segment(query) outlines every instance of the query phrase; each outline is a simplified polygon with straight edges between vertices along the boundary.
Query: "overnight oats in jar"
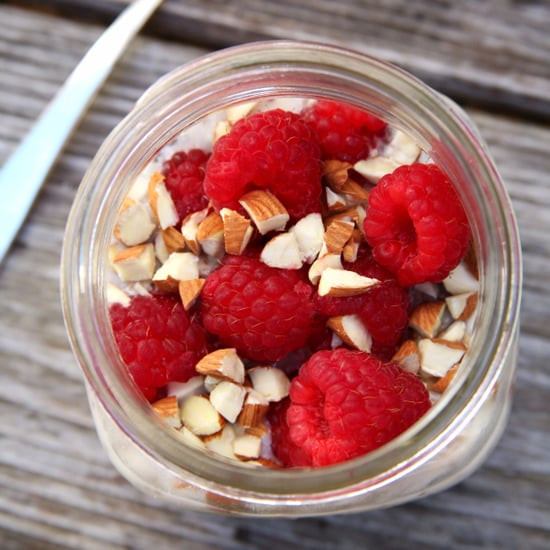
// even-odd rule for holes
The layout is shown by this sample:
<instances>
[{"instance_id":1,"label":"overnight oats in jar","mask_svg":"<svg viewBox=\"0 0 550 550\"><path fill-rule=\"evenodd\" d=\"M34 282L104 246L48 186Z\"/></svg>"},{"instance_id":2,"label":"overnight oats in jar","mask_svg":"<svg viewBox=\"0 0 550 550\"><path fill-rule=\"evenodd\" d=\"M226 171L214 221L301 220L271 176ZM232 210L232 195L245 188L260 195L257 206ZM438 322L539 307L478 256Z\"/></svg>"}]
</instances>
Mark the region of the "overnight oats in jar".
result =
<instances>
[{"instance_id":1,"label":"overnight oats in jar","mask_svg":"<svg viewBox=\"0 0 550 550\"><path fill-rule=\"evenodd\" d=\"M387 507L438 491L463 479L484 460L502 433L509 409L517 343L521 266L517 228L505 189L473 124L458 107L400 69L358 53L326 45L285 41L248 44L219 52L173 71L150 88L102 146L84 179L69 220L63 258L64 312L73 347L86 377L87 390L98 433L114 465L131 482L148 493L192 509L242 514L303 516Z\"/></svg>"}]
</instances>

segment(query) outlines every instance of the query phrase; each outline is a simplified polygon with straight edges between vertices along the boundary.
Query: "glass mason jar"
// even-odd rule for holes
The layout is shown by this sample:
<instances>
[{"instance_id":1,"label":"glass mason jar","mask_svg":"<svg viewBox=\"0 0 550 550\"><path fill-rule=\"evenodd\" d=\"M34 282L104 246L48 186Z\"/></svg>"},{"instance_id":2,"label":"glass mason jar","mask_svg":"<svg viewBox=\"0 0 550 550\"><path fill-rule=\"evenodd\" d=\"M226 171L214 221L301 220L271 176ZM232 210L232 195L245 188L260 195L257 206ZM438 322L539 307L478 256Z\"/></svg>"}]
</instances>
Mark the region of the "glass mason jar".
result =
<instances>
[{"instance_id":1,"label":"glass mason jar","mask_svg":"<svg viewBox=\"0 0 550 550\"><path fill-rule=\"evenodd\" d=\"M67 226L62 263L62 293L66 325L74 351L85 376L89 401L99 436L114 466L135 486L166 501L191 509L250 515L303 516L358 511L386 507L439 491L465 478L480 465L499 439L508 417L516 358L521 277L521 262L518 232L509 198L483 141L471 120L459 107L401 69L366 55L329 45L284 41L251 43L227 49L175 69L151 87L102 145L81 183ZM183 444L149 406L134 385L118 353L111 330L105 289L109 269L107 251L118 211L134 180L163 146L207 116L236 103L275 98L323 98L346 102L364 108L411 136L455 183L468 215L479 262L480 278L479 309L470 345L455 380L438 402L416 423L392 442L362 457L321 469L254 469L225 461Z\"/></svg>"}]
</instances>

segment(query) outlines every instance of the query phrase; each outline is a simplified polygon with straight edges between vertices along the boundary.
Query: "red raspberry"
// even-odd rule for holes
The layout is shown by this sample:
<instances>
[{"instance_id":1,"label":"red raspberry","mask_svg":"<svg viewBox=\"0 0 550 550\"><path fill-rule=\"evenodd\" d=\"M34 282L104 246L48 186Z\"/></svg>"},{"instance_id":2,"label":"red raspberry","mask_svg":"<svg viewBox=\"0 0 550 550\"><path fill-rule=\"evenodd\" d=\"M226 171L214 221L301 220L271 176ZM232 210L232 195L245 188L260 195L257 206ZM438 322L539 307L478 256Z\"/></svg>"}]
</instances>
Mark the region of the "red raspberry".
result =
<instances>
[{"instance_id":1,"label":"red raspberry","mask_svg":"<svg viewBox=\"0 0 550 550\"><path fill-rule=\"evenodd\" d=\"M182 151L176 152L169 160L165 161L162 168L162 172L165 177L166 186L174 202L181 221L186 216L191 213L205 208L208 204L208 199L204 193L203 185L205 166L210 155L200 149L192 149L187 152Z\"/></svg>"},{"instance_id":2,"label":"red raspberry","mask_svg":"<svg viewBox=\"0 0 550 550\"><path fill-rule=\"evenodd\" d=\"M111 323L118 349L134 380L148 400L153 401L157 396L158 389L172 381L185 382L195 374L195 365L200 358L207 353L204 329L196 322L190 319L180 302L170 296L153 295L148 297L142 296L134 296L127 308L115 303L110 308Z\"/></svg>"},{"instance_id":3,"label":"red raspberry","mask_svg":"<svg viewBox=\"0 0 550 550\"><path fill-rule=\"evenodd\" d=\"M467 249L470 232L468 221L460 200L450 181L438 167L432 164L417 163L409 166L402 166L382 178L371 192L364 227L367 242L372 246L375 259L397 275L398 282L405 287L426 281L438 282L445 278L460 261Z\"/></svg>"},{"instance_id":4,"label":"red raspberry","mask_svg":"<svg viewBox=\"0 0 550 550\"><path fill-rule=\"evenodd\" d=\"M237 208L239 198L248 191L254 188L269 189L284 205L294 221L309 213L320 211L321 180L320 149L316 136L309 126L295 113L276 109L250 115L238 121L227 135L221 138L215 143L212 155L206 167L204 189L216 208L228 207Z\"/></svg>"},{"instance_id":5,"label":"red raspberry","mask_svg":"<svg viewBox=\"0 0 550 550\"><path fill-rule=\"evenodd\" d=\"M386 123L369 113L344 104L330 101L320 100L303 110L302 115L305 121L313 127L319 135L323 152L323 159L337 159L347 162L354 163L367 157L375 142L374 137L386 128Z\"/></svg>"},{"instance_id":6,"label":"red raspberry","mask_svg":"<svg viewBox=\"0 0 550 550\"><path fill-rule=\"evenodd\" d=\"M312 466L323 466L347 460L371 451L383 445L399 435L420 418L430 407L429 393L423 383L414 375L403 370L396 364L382 362L373 356L363 352L337 348L336 350L316 352L300 369L298 376L292 380L290 390L290 404L286 417L289 435L293 445L301 448L309 458ZM278 451L275 446L274 451L277 456Z\"/></svg>"},{"instance_id":7,"label":"red raspberry","mask_svg":"<svg viewBox=\"0 0 550 550\"><path fill-rule=\"evenodd\" d=\"M288 353L305 345L314 327L315 313L311 299L312 287L301 279L300 275L295 271L272 268L255 259L241 256L228 256L223 265L208 276L201 292L201 312L203 324L207 331L218 336L222 345L235 348L244 356L250 359L260 361L277 361Z\"/></svg>"},{"instance_id":8,"label":"red raspberry","mask_svg":"<svg viewBox=\"0 0 550 550\"><path fill-rule=\"evenodd\" d=\"M311 460L306 454L301 447L295 445L289 435L289 429L286 418L290 402L288 398L282 401L271 404L268 413L267 418L270 428L272 447L277 458L281 462L283 466L290 467L305 467L311 465Z\"/></svg>"},{"instance_id":9,"label":"red raspberry","mask_svg":"<svg viewBox=\"0 0 550 550\"><path fill-rule=\"evenodd\" d=\"M409 301L408 291L398 285L393 275L377 263L373 258L371 249L365 246L360 249L357 261L353 263L345 263L344 267L365 276L380 279L382 283L363 294L346 297L332 297L315 295L314 303L319 312L327 316L333 316L357 314L370 334L373 342L372 353L383 360L387 360L391 358L407 327L410 306Z\"/></svg>"}]
</instances>

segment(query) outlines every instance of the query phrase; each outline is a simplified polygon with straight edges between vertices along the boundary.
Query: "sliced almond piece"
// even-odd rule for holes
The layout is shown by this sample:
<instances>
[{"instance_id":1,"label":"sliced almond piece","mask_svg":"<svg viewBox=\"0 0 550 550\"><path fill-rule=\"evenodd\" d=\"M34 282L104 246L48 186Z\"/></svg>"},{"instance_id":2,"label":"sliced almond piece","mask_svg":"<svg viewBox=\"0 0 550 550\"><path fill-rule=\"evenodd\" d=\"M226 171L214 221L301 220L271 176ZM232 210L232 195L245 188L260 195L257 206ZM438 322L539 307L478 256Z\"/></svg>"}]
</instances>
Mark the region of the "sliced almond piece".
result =
<instances>
[{"instance_id":1,"label":"sliced almond piece","mask_svg":"<svg viewBox=\"0 0 550 550\"><path fill-rule=\"evenodd\" d=\"M347 262L352 263L356 261L360 245L363 239L361 231L355 228L352 235L343 247L342 254L343 259Z\"/></svg>"},{"instance_id":2,"label":"sliced almond piece","mask_svg":"<svg viewBox=\"0 0 550 550\"><path fill-rule=\"evenodd\" d=\"M328 319L327 326L339 336L343 342L359 350L366 352L370 352L372 347L372 337L358 316L353 314L341 316L335 316Z\"/></svg>"},{"instance_id":3,"label":"sliced almond piece","mask_svg":"<svg viewBox=\"0 0 550 550\"><path fill-rule=\"evenodd\" d=\"M231 423L235 422L242 408L246 392L245 388L241 385L228 381L222 381L214 387L210 393L210 401L216 410L227 420Z\"/></svg>"},{"instance_id":4,"label":"sliced almond piece","mask_svg":"<svg viewBox=\"0 0 550 550\"><path fill-rule=\"evenodd\" d=\"M173 226L170 226L163 230L160 234L161 235L166 248L169 254L175 252L183 252L186 247L186 241L183 235L180 230Z\"/></svg>"},{"instance_id":5,"label":"sliced almond piece","mask_svg":"<svg viewBox=\"0 0 550 550\"><path fill-rule=\"evenodd\" d=\"M183 402L180 409L180 417L185 426L195 434L200 436L213 434L221 430L225 424L224 420L207 397L202 395L193 395L186 398Z\"/></svg>"},{"instance_id":6,"label":"sliced almond piece","mask_svg":"<svg viewBox=\"0 0 550 550\"><path fill-rule=\"evenodd\" d=\"M205 209L195 212L186 216L182 222L181 228L181 232L189 249L196 255L200 255L200 247L197 238L197 234L199 225L207 216L209 212L209 208L205 208Z\"/></svg>"},{"instance_id":7,"label":"sliced almond piece","mask_svg":"<svg viewBox=\"0 0 550 550\"><path fill-rule=\"evenodd\" d=\"M328 212L331 213L339 212L345 209L349 206L347 201L345 197L341 194L337 193L327 186L325 189L325 199L327 207Z\"/></svg>"},{"instance_id":8,"label":"sliced almond piece","mask_svg":"<svg viewBox=\"0 0 550 550\"><path fill-rule=\"evenodd\" d=\"M290 232L285 232L277 235L268 241L265 245L260 255L260 260L267 265L271 267L296 270L302 268L302 260L297 240L295 234Z\"/></svg>"},{"instance_id":9,"label":"sliced almond piece","mask_svg":"<svg viewBox=\"0 0 550 550\"><path fill-rule=\"evenodd\" d=\"M339 188L339 193L343 194L348 200L359 203L367 203L369 197L369 193L364 187L354 180L349 177L344 184Z\"/></svg>"},{"instance_id":10,"label":"sliced almond piece","mask_svg":"<svg viewBox=\"0 0 550 550\"><path fill-rule=\"evenodd\" d=\"M162 231L158 231L155 236L154 242L155 254L156 258L160 261L161 264L165 262L169 258L170 253L167 248L163 236Z\"/></svg>"},{"instance_id":11,"label":"sliced almond piece","mask_svg":"<svg viewBox=\"0 0 550 550\"><path fill-rule=\"evenodd\" d=\"M411 164L417 160L421 153L421 149L411 137L399 130L395 129L387 147L384 152L384 156L389 157L392 161L398 165Z\"/></svg>"},{"instance_id":12,"label":"sliced almond piece","mask_svg":"<svg viewBox=\"0 0 550 550\"><path fill-rule=\"evenodd\" d=\"M455 269L443 280L443 284L446 290L451 294L461 294L469 292L479 292L479 281L474 277L464 261L461 261Z\"/></svg>"},{"instance_id":13,"label":"sliced almond piece","mask_svg":"<svg viewBox=\"0 0 550 550\"><path fill-rule=\"evenodd\" d=\"M259 458L261 451L261 438L255 435L249 434L245 434L236 437L233 443L233 452L238 458L245 459L250 459Z\"/></svg>"},{"instance_id":14,"label":"sliced almond piece","mask_svg":"<svg viewBox=\"0 0 550 550\"><path fill-rule=\"evenodd\" d=\"M234 427L227 423L220 432L204 438L204 445L208 450L225 457L235 459L235 455L233 451L233 445L236 435Z\"/></svg>"},{"instance_id":15,"label":"sliced almond piece","mask_svg":"<svg viewBox=\"0 0 550 550\"><path fill-rule=\"evenodd\" d=\"M120 211L115 225L114 232L115 237L127 246L133 246L143 243L149 239L153 233L156 225L152 220L147 210L139 203L128 197L124 201Z\"/></svg>"},{"instance_id":16,"label":"sliced almond piece","mask_svg":"<svg viewBox=\"0 0 550 550\"><path fill-rule=\"evenodd\" d=\"M214 128L213 137L213 144L219 139L229 133L231 129L231 124L226 120L221 120L216 123Z\"/></svg>"},{"instance_id":17,"label":"sliced almond piece","mask_svg":"<svg viewBox=\"0 0 550 550\"><path fill-rule=\"evenodd\" d=\"M445 302L443 301L432 301L422 303L415 308L411 314L409 320L409 326L412 328L422 336L429 338L433 337L439 332L446 309Z\"/></svg>"},{"instance_id":18,"label":"sliced almond piece","mask_svg":"<svg viewBox=\"0 0 550 550\"><path fill-rule=\"evenodd\" d=\"M257 101L248 102L242 103L228 107L225 112L226 112L227 121L232 125L233 124L242 118L246 116L254 109L257 104Z\"/></svg>"},{"instance_id":19,"label":"sliced almond piece","mask_svg":"<svg viewBox=\"0 0 550 550\"><path fill-rule=\"evenodd\" d=\"M352 236L355 226L354 222L337 219L329 224L324 234L324 241L326 245L327 251L330 254L341 254L342 251L345 245Z\"/></svg>"},{"instance_id":20,"label":"sliced almond piece","mask_svg":"<svg viewBox=\"0 0 550 550\"><path fill-rule=\"evenodd\" d=\"M176 396L168 396L152 403L152 407L158 415L162 417L165 422L169 425L176 428L181 425L181 420L179 414L179 408L178 401Z\"/></svg>"},{"instance_id":21,"label":"sliced almond piece","mask_svg":"<svg viewBox=\"0 0 550 550\"><path fill-rule=\"evenodd\" d=\"M269 401L259 392L249 387L240 413L237 419L238 425L245 427L255 427L261 424L269 408Z\"/></svg>"},{"instance_id":22,"label":"sliced almond piece","mask_svg":"<svg viewBox=\"0 0 550 550\"><path fill-rule=\"evenodd\" d=\"M467 348L461 342L452 342L436 338L423 338L418 343L421 361L421 370L423 373L438 377L444 376L452 366L460 362Z\"/></svg>"},{"instance_id":23,"label":"sliced almond piece","mask_svg":"<svg viewBox=\"0 0 550 550\"><path fill-rule=\"evenodd\" d=\"M428 390L438 393L443 393L448 387L454 378L458 369L458 365L453 365L447 372L445 375L434 382L428 384Z\"/></svg>"},{"instance_id":24,"label":"sliced almond piece","mask_svg":"<svg viewBox=\"0 0 550 550\"><path fill-rule=\"evenodd\" d=\"M279 401L288 395L290 387L290 381L285 373L279 368L269 366L261 367L254 367L248 370L247 373L251 381L253 389L260 393L270 402Z\"/></svg>"},{"instance_id":25,"label":"sliced almond piece","mask_svg":"<svg viewBox=\"0 0 550 550\"><path fill-rule=\"evenodd\" d=\"M218 258L222 256L224 252L224 225L221 217L218 212L212 211L200 223L197 230L196 239L205 254Z\"/></svg>"},{"instance_id":26,"label":"sliced almond piece","mask_svg":"<svg viewBox=\"0 0 550 550\"><path fill-rule=\"evenodd\" d=\"M302 218L293 226L288 231L295 235L300 253L303 262L312 263L319 254L323 241L325 231L321 214L317 213L310 213Z\"/></svg>"},{"instance_id":27,"label":"sliced almond piece","mask_svg":"<svg viewBox=\"0 0 550 550\"><path fill-rule=\"evenodd\" d=\"M420 368L420 352L417 344L414 340L408 339L403 342L392 357L392 361L398 363L405 371L417 374Z\"/></svg>"},{"instance_id":28,"label":"sliced almond piece","mask_svg":"<svg viewBox=\"0 0 550 550\"><path fill-rule=\"evenodd\" d=\"M477 307L478 297L478 292L471 292L469 293L457 294L449 296L445 299L447 307L452 317L456 320L468 320Z\"/></svg>"},{"instance_id":29,"label":"sliced almond piece","mask_svg":"<svg viewBox=\"0 0 550 550\"><path fill-rule=\"evenodd\" d=\"M341 258L340 254L326 254L314 261L310 268L308 272L308 277L311 283L315 285L318 284L322 274L325 270L329 268L336 269L343 269Z\"/></svg>"},{"instance_id":30,"label":"sliced almond piece","mask_svg":"<svg viewBox=\"0 0 550 550\"><path fill-rule=\"evenodd\" d=\"M158 172L154 172L151 176L149 183L148 191L149 203L154 214L161 228L165 229L178 223L179 217L177 210L171 196L164 183L164 176Z\"/></svg>"},{"instance_id":31,"label":"sliced almond piece","mask_svg":"<svg viewBox=\"0 0 550 550\"><path fill-rule=\"evenodd\" d=\"M183 280L197 279L199 275L198 266L198 258L193 254L189 252L176 252L169 255L167 260L154 274L152 279L159 290L166 292L178 292L179 282Z\"/></svg>"},{"instance_id":32,"label":"sliced almond piece","mask_svg":"<svg viewBox=\"0 0 550 550\"><path fill-rule=\"evenodd\" d=\"M466 322L459 320L452 323L445 329L438 334L437 337L448 341L458 342L462 342L466 335Z\"/></svg>"},{"instance_id":33,"label":"sliced almond piece","mask_svg":"<svg viewBox=\"0 0 550 550\"><path fill-rule=\"evenodd\" d=\"M253 234L253 229L250 220L233 210L228 208L222 208L220 213L223 223L224 242L225 252L229 254L240 255L244 250L248 244Z\"/></svg>"},{"instance_id":34,"label":"sliced almond piece","mask_svg":"<svg viewBox=\"0 0 550 550\"><path fill-rule=\"evenodd\" d=\"M195 303L200 294L205 282L205 279L199 278L184 280L180 280L178 283L178 292L183 306L186 311L190 309Z\"/></svg>"},{"instance_id":35,"label":"sliced almond piece","mask_svg":"<svg viewBox=\"0 0 550 550\"><path fill-rule=\"evenodd\" d=\"M118 304L126 307L131 303L131 298L121 289L112 283L107 283L106 288L106 298L109 305Z\"/></svg>"},{"instance_id":36,"label":"sliced almond piece","mask_svg":"<svg viewBox=\"0 0 550 550\"><path fill-rule=\"evenodd\" d=\"M219 349L204 356L196 365L196 371L201 374L235 382L239 384L243 384L245 379L245 371L243 363L237 354L235 348Z\"/></svg>"},{"instance_id":37,"label":"sliced almond piece","mask_svg":"<svg viewBox=\"0 0 550 550\"><path fill-rule=\"evenodd\" d=\"M289 219L289 215L282 203L270 192L263 190L254 190L243 195L239 201L250 217L256 226L259 232L263 235L271 231L280 231L284 229Z\"/></svg>"},{"instance_id":38,"label":"sliced almond piece","mask_svg":"<svg viewBox=\"0 0 550 550\"><path fill-rule=\"evenodd\" d=\"M373 183L376 183L385 175L393 172L399 165L392 160L381 156L376 156L369 159L361 160L354 164L353 168L360 174Z\"/></svg>"},{"instance_id":39,"label":"sliced almond piece","mask_svg":"<svg viewBox=\"0 0 550 550\"><path fill-rule=\"evenodd\" d=\"M124 281L139 281L152 279L155 267L155 253L153 243L148 243L131 247L121 250L114 255L113 260L113 267L120 278Z\"/></svg>"},{"instance_id":40,"label":"sliced almond piece","mask_svg":"<svg viewBox=\"0 0 550 550\"><path fill-rule=\"evenodd\" d=\"M324 218L325 225L328 227L335 221L338 220L348 222L352 222L358 225L360 220L360 211L363 207L360 205L355 205L353 206Z\"/></svg>"},{"instance_id":41,"label":"sliced almond piece","mask_svg":"<svg viewBox=\"0 0 550 550\"><path fill-rule=\"evenodd\" d=\"M380 284L381 280L363 276L351 270L340 269L336 269L328 267L322 273L319 281L318 292L320 296L334 296L338 297L351 296L361 294Z\"/></svg>"},{"instance_id":42,"label":"sliced almond piece","mask_svg":"<svg viewBox=\"0 0 550 550\"><path fill-rule=\"evenodd\" d=\"M349 169L353 166L349 163L331 158L323 163L322 172L322 176L329 187L334 191L338 192L348 179L349 175Z\"/></svg>"}]
</instances>

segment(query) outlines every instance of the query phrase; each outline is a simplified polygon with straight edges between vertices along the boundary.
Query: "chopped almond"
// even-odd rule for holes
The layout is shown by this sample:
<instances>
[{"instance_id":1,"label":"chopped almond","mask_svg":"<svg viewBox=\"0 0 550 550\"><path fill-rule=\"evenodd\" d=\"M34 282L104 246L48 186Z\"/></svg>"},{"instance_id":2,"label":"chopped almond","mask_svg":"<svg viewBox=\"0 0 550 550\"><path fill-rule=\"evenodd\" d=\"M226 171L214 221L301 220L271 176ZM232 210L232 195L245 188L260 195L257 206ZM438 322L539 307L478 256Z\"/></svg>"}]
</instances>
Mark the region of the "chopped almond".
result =
<instances>
[{"instance_id":1,"label":"chopped almond","mask_svg":"<svg viewBox=\"0 0 550 550\"><path fill-rule=\"evenodd\" d=\"M248 370L247 373L252 383L252 387L261 394L269 401L279 401L288 395L290 386L290 382L287 376L281 369L275 367L267 366L265 367L254 367Z\"/></svg>"},{"instance_id":2,"label":"chopped almond","mask_svg":"<svg viewBox=\"0 0 550 550\"><path fill-rule=\"evenodd\" d=\"M436 338L424 338L419 341L418 345L420 353L421 363L421 370L423 373L438 377L444 376L452 366L460 362L467 348L461 342L452 342Z\"/></svg>"},{"instance_id":3,"label":"chopped almond","mask_svg":"<svg viewBox=\"0 0 550 550\"><path fill-rule=\"evenodd\" d=\"M162 230L174 225L179 221L179 216L171 196L164 183L164 176L158 172L154 172L151 176L149 183L148 192L149 202L152 210Z\"/></svg>"},{"instance_id":4,"label":"chopped almond","mask_svg":"<svg viewBox=\"0 0 550 550\"><path fill-rule=\"evenodd\" d=\"M380 284L381 280L363 276L351 270L329 268L325 269L322 273L319 281L318 292L320 296L332 296L341 297L358 295L363 293Z\"/></svg>"},{"instance_id":5,"label":"chopped almond","mask_svg":"<svg viewBox=\"0 0 550 550\"><path fill-rule=\"evenodd\" d=\"M372 347L372 337L360 319L357 315L349 314L351 315L335 316L328 319L327 326L336 334L340 337L343 342L359 350L366 352L370 352Z\"/></svg>"},{"instance_id":6,"label":"chopped almond","mask_svg":"<svg viewBox=\"0 0 550 550\"><path fill-rule=\"evenodd\" d=\"M253 229L250 220L233 210L228 208L223 208L220 212L222 219L223 225L225 252L229 254L240 255L244 250L248 244L253 234Z\"/></svg>"},{"instance_id":7,"label":"chopped almond","mask_svg":"<svg viewBox=\"0 0 550 550\"><path fill-rule=\"evenodd\" d=\"M127 197L124 201L118 216L114 231L115 237L127 246L134 246L146 242L151 236L156 226L151 219L149 212L143 206L132 199Z\"/></svg>"},{"instance_id":8,"label":"chopped almond","mask_svg":"<svg viewBox=\"0 0 550 550\"><path fill-rule=\"evenodd\" d=\"M244 383L245 375L244 365L236 352L235 348L219 349L206 355L200 359L195 368L198 373L208 376L208 375L242 384Z\"/></svg>"},{"instance_id":9,"label":"chopped almond","mask_svg":"<svg viewBox=\"0 0 550 550\"><path fill-rule=\"evenodd\" d=\"M161 235L167 250L169 254L175 252L183 252L186 247L186 242L184 237L181 232L173 226L171 226L161 231Z\"/></svg>"},{"instance_id":10,"label":"chopped almond","mask_svg":"<svg viewBox=\"0 0 550 550\"><path fill-rule=\"evenodd\" d=\"M113 267L122 281L139 281L148 280L152 278L155 266L155 253L153 243L148 243L127 248L116 252L113 258Z\"/></svg>"},{"instance_id":11,"label":"chopped almond","mask_svg":"<svg viewBox=\"0 0 550 550\"><path fill-rule=\"evenodd\" d=\"M442 393L446 390L450 383L454 378L458 369L458 365L454 365L449 369L445 375L434 382L428 384L428 390L438 393Z\"/></svg>"},{"instance_id":12,"label":"chopped almond","mask_svg":"<svg viewBox=\"0 0 550 550\"><path fill-rule=\"evenodd\" d=\"M462 320L464 321L470 318L477 306L478 298L478 292L468 292L470 293L457 294L449 296L445 300L450 313L455 320Z\"/></svg>"},{"instance_id":13,"label":"chopped almond","mask_svg":"<svg viewBox=\"0 0 550 550\"><path fill-rule=\"evenodd\" d=\"M405 370L414 374L418 373L420 366L420 354L417 343L413 340L408 339L404 341L392 357L392 361L397 363Z\"/></svg>"},{"instance_id":14,"label":"chopped almond","mask_svg":"<svg viewBox=\"0 0 550 550\"><path fill-rule=\"evenodd\" d=\"M260 260L268 266L276 268L296 270L302 268L302 259L297 239L294 233L286 232L275 236L266 243L260 255Z\"/></svg>"},{"instance_id":15,"label":"chopped almond","mask_svg":"<svg viewBox=\"0 0 550 550\"><path fill-rule=\"evenodd\" d=\"M224 224L219 213L212 211L200 222L197 229L196 238L197 241L204 253L210 256L218 258L222 256L224 252Z\"/></svg>"},{"instance_id":16,"label":"chopped almond","mask_svg":"<svg viewBox=\"0 0 550 550\"><path fill-rule=\"evenodd\" d=\"M178 281L178 293L182 302L183 307L187 311L193 306L197 299L205 283L205 279L199 278L193 278L195 279L183 280Z\"/></svg>"},{"instance_id":17,"label":"chopped almond","mask_svg":"<svg viewBox=\"0 0 550 550\"><path fill-rule=\"evenodd\" d=\"M237 419L238 424L245 427L254 427L260 425L268 410L269 406L269 401L259 392L249 387L240 413Z\"/></svg>"},{"instance_id":18,"label":"chopped almond","mask_svg":"<svg viewBox=\"0 0 550 550\"><path fill-rule=\"evenodd\" d=\"M199 274L198 269L198 258L193 254L189 252L174 252L169 256L167 260L155 273L152 278L153 281L159 290L166 292L178 292L179 282L183 280L197 279Z\"/></svg>"},{"instance_id":19,"label":"chopped almond","mask_svg":"<svg viewBox=\"0 0 550 550\"><path fill-rule=\"evenodd\" d=\"M349 175L348 176L349 169L353 166L349 163L331 158L323 163L322 175L329 187L334 191L338 192L348 179Z\"/></svg>"},{"instance_id":20,"label":"chopped almond","mask_svg":"<svg viewBox=\"0 0 550 550\"><path fill-rule=\"evenodd\" d=\"M355 226L353 222L341 220L338 219L331 222L326 229L324 236L324 241L326 245L327 251L330 254L340 254L346 244L352 236Z\"/></svg>"},{"instance_id":21,"label":"chopped almond","mask_svg":"<svg viewBox=\"0 0 550 550\"><path fill-rule=\"evenodd\" d=\"M441 325L446 310L445 301L432 301L422 303L415 308L411 314L409 320L409 326L419 333L422 336L429 338L434 337L440 329Z\"/></svg>"},{"instance_id":22,"label":"chopped almond","mask_svg":"<svg viewBox=\"0 0 550 550\"><path fill-rule=\"evenodd\" d=\"M235 422L242 408L246 392L245 388L241 385L228 381L222 381L214 387L210 393L210 401L216 410L228 421L232 423Z\"/></svg>"},{"instance_id":23,"label":"chopped almond","mask_svg":"<svg viewBox=\"0 0 550 550\"><path fill-rule=\"evenodd\" d=\"M311 283L316 285L319 281L323 272L328 268L337 269L343 269L341 258L340 254L326 254L314 261L310 268L308 272L308 277Z\"/></svg>"},{"instance_id":24,"label":"chopped almond","mask_svg":"<svg viewBox=\"0 0 550 550\"><path fill-rule=\"evenodd\" d=\"M192 395L185 399L182 404L180 411L181 419L186 427L196 435L200 436L213 434L220 431L223 427L225 423L222 416L218 412L207 397L199 395Z\"/></svg>"},{"instance_id":25,"label":"chopped almond","mask_svg":"<svg viewBox=\"0 0 550 550\"><path fill-rule=\"evenodd\" d=\"M280 231L284 229L289 219L289 214L281 202L271 193L267 191L258 189L249 192L242 196L239 202L246 211L256 226L259 232L263 235L271 231Z\"/></svg>"},{"instance_id":26,"label":"chopped almond","mask_svg":"<svg viewBox=\"0 0 550 550\"><path fill-rule=\"evenodd\" d=\"M354 169L360 174L373 183L377 183L381 177L394 171L399 165L392 160L381 156L376 156L371 158L359 161L354 165Z\"/></svg>"}]
</instances>

